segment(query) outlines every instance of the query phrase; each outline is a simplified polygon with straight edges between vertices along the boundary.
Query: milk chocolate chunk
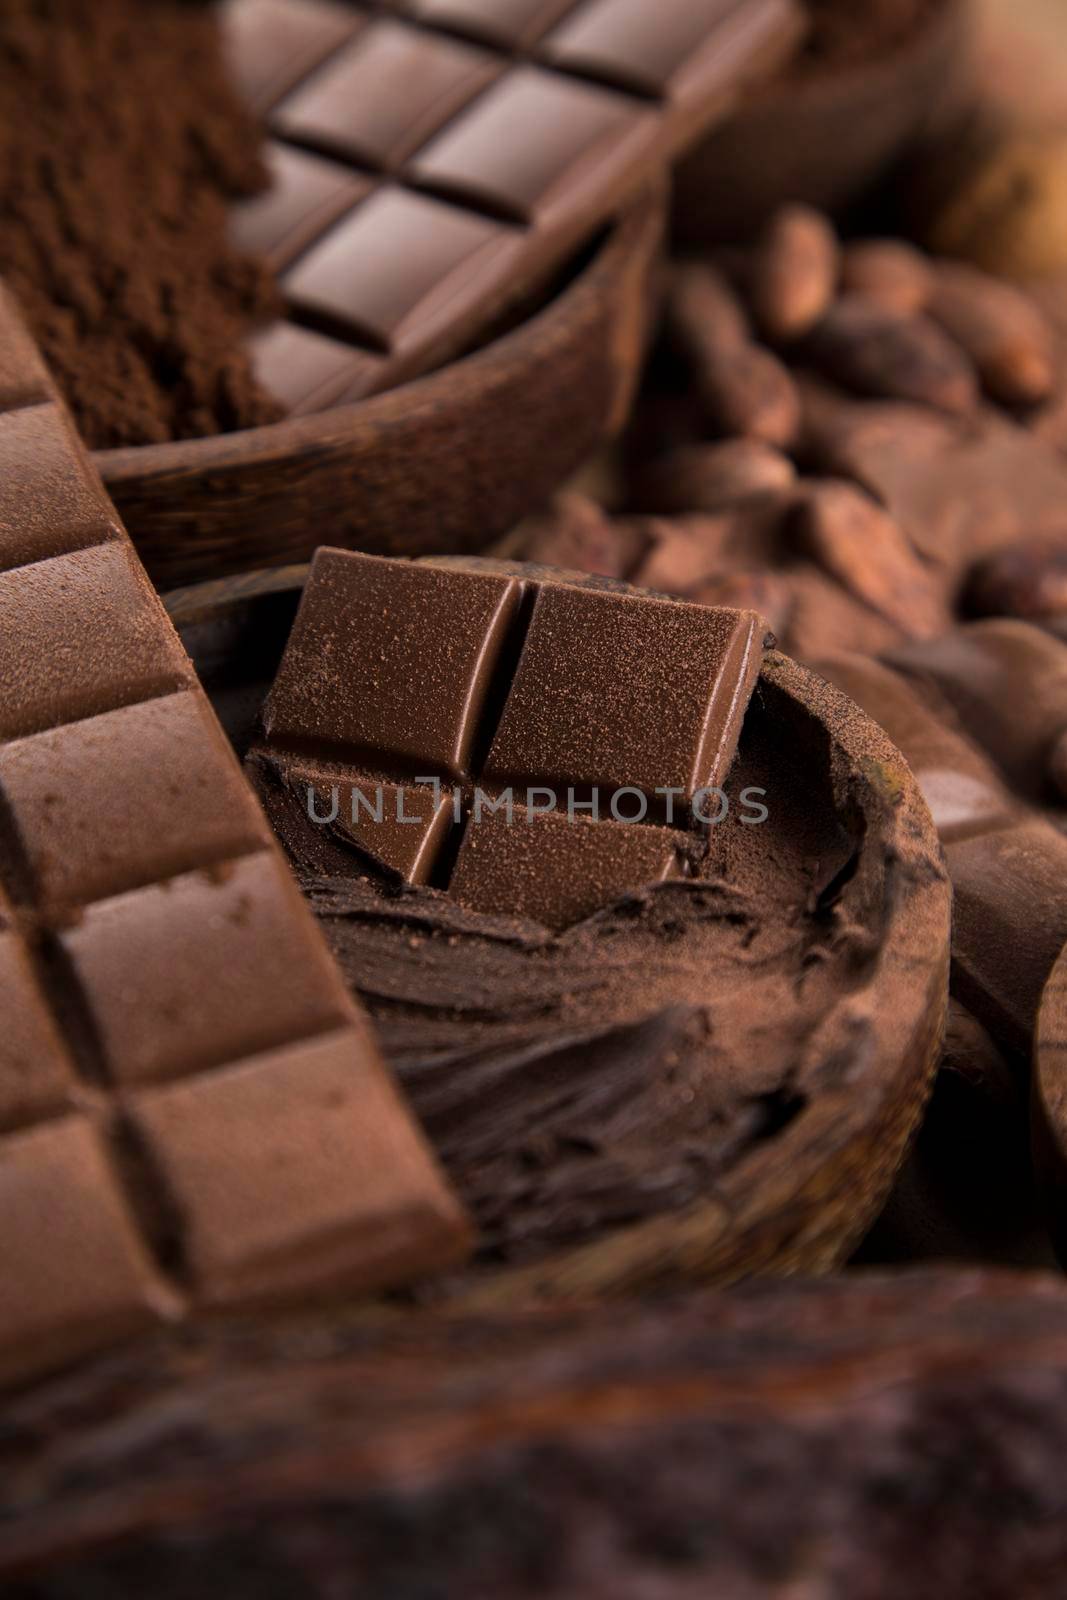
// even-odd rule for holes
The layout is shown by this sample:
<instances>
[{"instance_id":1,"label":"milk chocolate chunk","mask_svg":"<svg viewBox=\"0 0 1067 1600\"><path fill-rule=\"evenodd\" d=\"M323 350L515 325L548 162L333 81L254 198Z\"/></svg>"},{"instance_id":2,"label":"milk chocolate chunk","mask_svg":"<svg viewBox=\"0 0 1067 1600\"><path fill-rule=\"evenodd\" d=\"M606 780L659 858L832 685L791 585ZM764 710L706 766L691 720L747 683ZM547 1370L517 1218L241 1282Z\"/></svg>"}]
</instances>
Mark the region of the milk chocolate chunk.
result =
<instances>
[{"instance_id":1,"label":"milk chocolate chunk","mask_svg":"<svg viewBox=\"0 0 1067 1600\"><path fill-rule=\"evenodd\" d=\"M575 7L577 0L396 0L398 9L410 13L420 21L481 35L495 43L510 46L527 46L536 42L564 14Z\"/></svg>"},{"instance_id":2,"label":"milk chocolate chunk","mask_svg":"<svg viewBox=\"0 0 1067 1600\"><path fill-rule=\"evenodd\" d=\"M71 424L61 406L47 401L40 405L0 412L0 570L98 545L119 537L118 521L110 505L103 504L77 458Z\"/></svg>"},{"instance_id":3,"label":"milk chocolate chunk","mask_svg":"<svg viewBox=\"0 0 1067 1600\"><path fill-rule=\"evenodd\" d=\"M514 265L520 244L518 234L502 225L433 198L386 185L328 234L282 279L285 292L300 314L330 332L368 344L372 350L408 359L426 348L464 305L471 307L499 296Z\"/></svg>"},{"instance_id":4,"label":"milk chocolate chunk","mask_svg":"<svg viewBox=\"0 0 1067 1600\"><path fill-rule=\"evenodd\" d=\"M493 812L467 828L450 883L450 891L461 904L481 912L511 916L519 903L525 914L552 927L565 927L618 900L635 887L681 875L687 853L693 853L693 841L682 833L662 827L618 824L608 827L586 819L572 820L558 813L532 813L524 806L515 806L509 815Z\"/></svg>"},{"instance_id":5,"label":"milk chocolate chunk","mask_svg":"<svg viewBox=\"0 0 1067 1600\"><path fill-rule=\"evenodd\" d=\"M475 737L522 593L517 580L490 574L471 574L324 549L316 555L313 572L283 663L265 709L265 729L271 741L321 742L352 761L369 761L371 772L393 761L414 777L439 773L462 777L469 771Z\"/></svg>"},{"instance_id":6,"label":"milk chocolate chunk","mask_svg":"<svg viewBox=\"0 0 1067 1600\"><path fill-rule=\"evenodd\" d=\"M0 573L0 739L16 738L171 692L191 682L189 662L167 627L160 605L128 541L117 540ZM7 542L0 539L0 562Z\"/></svg>"},{"instance_id":7,"label":"milk chocolate chunk","mask_svg":"<svg viewBox=\"0 0 1067 1600\"><path fill-rule=\"evenodd\" d=\"M520 662L486 762L486 777L502 783L525 779L563 786L599 786L607 792L635 786L654 804L657 788L674 788L687 800L724 780L734 756L742 718L760 669L765 631L757 617L641 597L546 584L538 593ZM577 680L560 687L560 662L565 652L576 655Z\"/></svg>"},{"instance_id":8,"label":"milk chocolate chunk","mask_svg":"<svg viewBox=\"0 0 1067 1600\"><path fill-rule=\"evenodd\" d=\"M0 291L0 390L16 407L0 414L6 473L0 493L0 795L0 1206L0 1383L20 1382L162 1319L189 1317L212 1294L278 1298L313 1281L318 1292L377 1287L450 1260L465 1246L465 1220L417 1129L387 1082L373 1043L275 847L188 660L40 363L28 362L26 384L11 380L10 359L30 344L12 304ZM133 1122L132 1098L178 1077L195 1103L211 1106L214 1156L224 1164L241 1204L219 1208L219 1228L271 1207L261 1151L240 1145L242 1100L224 1093L227 1071L252 1059L250 1105L263 1103L255 1061L278 1052L314 1062L321 1036L332 1037L332 1085L303 1090L297 1068L271 1078L275 1124L302 1131L288 1158L289 1229L214 1245L233 1269L199 1275L174 1198ZM318 1181L317 1127L334 1157L331 1204L296 1207ZM348 1201L340 1205L338 1170L343 1156ZM25 494L26 518L8 510Z\"/></svg>"},{"instance_id":9,"label":"milk chocolate chunk","mask_svg":"<svg viewBox=\"0 0 1067 1600\"><path fill-rule=\"evenodd\" d=\"M326 868L339 854L329 846L332 837L365 858L372 867L410 883L426 883L446 842L456 814L455 791L415 785L397 785L375 777L360 778L341 766L332 768L295 761L288 768L288 777L295 790L295 802L285 834L292 847L301 831L306 842L302 857L310 866Z\"/></svg>"},{"instance_id":10,"label":"milk chocolate chunk","mask_svg":"<svg viewBox=\"0 0 1067 1600\"><path fill-rule=\"evenodd\" d=\"M332 405L352 402L375 390L381 382L386 360L382 356L358 349L330 337L285 321L278 321L257 332L249 343L249 353L259 380L285 403L291 415L305 415Z\"/></svg>"},{"instance_id":11,"label":"milk chocolate chunk","mask_svg":"<svg viewBox=\"0 0 1067 1600\"><path fill-rule=\"evenodd\" d=\"M309 865L336 866L339 843L410 881L451 888L459 901L479 909L521 913L559 929L633 888L679 872L686 835L656 824L676 821L700 854L689 806L726 780L762 658L767 629L758 617L533 576L537 569L487 570L475 564L412 564L328 550L318 554L282 664L264 710L265 747L252 759L264 797L297 856ZM320 793L329 778L330 805L308 799L329 828L318 846L298 796L310 777ZM395 815L399 776L424 785L400 788L416 803L406 824ZM368 794L367 772L393 780ZM350 816L333 815L334 788ZM448 818L466 833L451 840Z\"/></svg>"}]
</instances>

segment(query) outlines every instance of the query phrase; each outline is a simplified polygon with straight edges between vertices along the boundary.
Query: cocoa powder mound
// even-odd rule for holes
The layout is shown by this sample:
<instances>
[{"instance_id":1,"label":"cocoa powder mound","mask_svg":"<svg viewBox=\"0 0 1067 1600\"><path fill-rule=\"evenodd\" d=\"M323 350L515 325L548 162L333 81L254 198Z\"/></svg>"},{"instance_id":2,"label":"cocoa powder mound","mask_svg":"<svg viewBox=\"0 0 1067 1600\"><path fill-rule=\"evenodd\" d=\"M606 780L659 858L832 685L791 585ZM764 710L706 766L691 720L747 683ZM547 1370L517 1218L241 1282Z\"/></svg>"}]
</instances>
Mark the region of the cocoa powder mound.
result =
<instances>
[{"instance_id":1,"label":"cocoa powder mound","mask_svg":"<svg viewBox=\"0 0 1067 1600\"><path fill-rule=\"evenodd\" d=\"M5 0L0 12L0 273L19 298L90 447L101 448L207 435L276 420L280 408L256 384L241 346L246 330L272 313L276 291L268 270L231 249L227 240L228 203L264 187L259 130L228 80L214 7L185 0Z\"/></svg>"}]
</instances>

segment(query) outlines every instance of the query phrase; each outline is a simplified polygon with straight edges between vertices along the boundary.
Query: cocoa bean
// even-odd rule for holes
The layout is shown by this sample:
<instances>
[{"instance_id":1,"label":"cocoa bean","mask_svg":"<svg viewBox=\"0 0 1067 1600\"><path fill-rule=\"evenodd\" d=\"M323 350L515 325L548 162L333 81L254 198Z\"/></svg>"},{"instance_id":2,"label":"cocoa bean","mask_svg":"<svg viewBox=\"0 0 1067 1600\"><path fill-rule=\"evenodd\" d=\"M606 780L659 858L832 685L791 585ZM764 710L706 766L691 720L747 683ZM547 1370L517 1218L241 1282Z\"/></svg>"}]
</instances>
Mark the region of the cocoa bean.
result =
<instances>
[{"instance_id":1,"label":"cocoa bean","mask_svg":"<svg viewBox=\"0 0 1067 1600\"><path fill-rule=\"evenodd\" d=\"M788 579L785 575L765 570L736 572L712 579L695 591L690 598L695 602L711 606L753 610L765 619L771 632L778 638L785 633L793 608L793 599Z\"/></svg>"},{"instance_id":2,"label":"cocoa bean","mask_svg":"<svg viewBox=\"0 0 1067 1600\"><path fill-rule=\"evenodd\" d=\"M835 304L811 337L807 349L811 361L830 378L863 395L912 401L953 413L971 412L977 404L978 388L974 367L960 348L937 325L924 316L904 317L861 295L847 295Z\"/></svg>"},{"instance_id":3,"label":"cocoa bean","mask_svg":"<svg viewBox=\"0 0 1067 1600\"><path fill-rule=\"evenodd\" d=\"M639 530L631 523L607 517L599 505L582 495L571 492L557 495L546 515L531 520L521 534L516 558L534 563L620 579L626 578L644 551L644 540Z\"/></svg>"},{"instance_id":4,"label":"cocoa bean","mask_svg":"<svg viewBox=\"0 0 1067 1600\"><path fill-rule=\"evenodd\" d=\"M842 481L828 480L807 484L795 516L794 530L798 545L848 590L911 638L931 637L950 624L947 605L939 593L936 582L904 534L887 512L855 485Z\"/></svg>"},{"instance_id":5,"label":"cocoa bean","mask_svg":"<svg viewBox=\"0 0 1067 1600\"><path fill-rule=\"evenodd\" d=\"M783 207L769 222L756 248L751 267L750 296L757 324L772 342L789 343L805 336L827 313L836 291L840 267L840 247L832 224L823 214L800 204Z\"/></svg>"},{"instance_id":6,"label":"cocoa bean","mask_svg":"<svg viewBox=\"0 0 1067 1600\"><path fill-rule=\"evenodd\" d=\"M800 400L791 375L781 361L767 349L750 343L706 350L695 369L695 380L708 424L718 433L753 438L782 449L788 449L798 435L801 417Z\"/></svg>"},{"instance_id":7,"label":"cocoa bean","mask_svg":"<svg viewBox=\"0 0 1067 1600\"><path fill-rule=\"evenodd\" d=\"M940 265L929 307L929 315L960 345L975 366L989 396L1008 405L1034 405L1048 399L1054 390L1056 374L1052 331L1039 309L1024 293L975 269L962 265Z\"/></svg>"},{"instance_id":8,"label":"cocoa bean","mask_svg":"<svg viewBox=\"0 0 1067 1600\"><path fill-rule=\"evenodd\" d=\"M904 241L876 239L849 244L843 252L841 281L846 292L860 294L892 313L905 316L915 315L925 309L934 288L934 273L931 261L917 249Z\"/></svg>"},{"instance_id":9,"label":"cocoa bean","mask_svg":"<svg viewBox=\"0 0 1067 1600\"><path fill-rule=\"evenodd\" d=\"M678 449L649 464L633 490L643 510L662 513L696 511L716 512L756 498L788 496L796 479L795 467L786 455L756 440L742 438L717 444L700 444Z\"/></svg>"},{"instance_id":10,"label":"cocoa bean","mask_svg":"<svg viewBox=\"0 0 1067 1600\"><path fill-rule=\"evenodd\" d=\"M669 284L666 312L668 330L680 353L698 364L709 349L735 348L748 343L750 336L749 322L740 298L723 275L707 263L688 263L673 270Z\"/></svg>"},{"instance_id":11,"label":"cocoa bean","mask_svg":"<svg viewBox=\"0 0 1067 1600\"><path fill-rule=\"evenodd\" d=\"M962 593L962 605L967 614L978 617L1003 616L1036 621L1067 614L1067 545L1042 540L1029 540L1001 550L975 564L969 574Z\"/></svg>"}]
</instances>

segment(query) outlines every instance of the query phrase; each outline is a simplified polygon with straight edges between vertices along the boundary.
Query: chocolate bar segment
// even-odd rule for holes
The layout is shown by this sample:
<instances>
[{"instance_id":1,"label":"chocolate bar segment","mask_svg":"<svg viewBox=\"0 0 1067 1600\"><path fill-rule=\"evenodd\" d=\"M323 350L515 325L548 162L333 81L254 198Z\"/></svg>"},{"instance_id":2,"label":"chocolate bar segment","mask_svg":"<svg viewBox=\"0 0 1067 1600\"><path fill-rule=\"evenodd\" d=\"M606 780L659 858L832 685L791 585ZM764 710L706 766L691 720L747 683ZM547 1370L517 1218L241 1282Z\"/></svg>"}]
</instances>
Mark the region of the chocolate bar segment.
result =
<instances>
[{"instance_id":1,"label":"chocolate bar segment","mask_svg":"<svg viewBox=\"0 0 1067 1600\"><path fill-rule=\"evenodd\" d=\"M276 132L284 137L380 170L392 168L416 151L499 74L503 65L499 58L466 44L384 19L374 22L286 101L273 120Z\"/></svg>"},{"instance_id":2,"label":"chocolate bar segment","mask_svg":"<svg viewBox=\"0 0 1067 1600\"><path fill-rule=\"evenodd\" d=\"M416 180L449 197L524 224L551 224L578 216L597 194L621 195L632 170L655 146L656 124L652 115L622 96L599 87L566 80L533 67L520 67L498 84L425 149L412 166Z\"/></svg>"},{"instance_id":3,"label":"chocolate bar segment","mask_svg":"<svg viewBox=\"0 0 1067 1600\"><path fill-rule=\"evenodd\" d=\"M467 31L502 45L516 47L533 45L563 15L577 4L577 0L397 0L397 6L427 23Z\"/></svg>"},{"instance_id":4,"label":"chocolate bar segment","mask_svg":"<svg viewBox=\"0 0 1067 1600\"><path fill-rule=\"evenodd\" d=\"M262 256L275 271L281 271L371 191L370 180L335 162L274 142L266 154L272 185L264 194L242 203L233 212L232 231L235 243L247 253Z\"/></svg>"},{"instance_id":5,"label":"chocolate bar segment","mask_svg":"<svg viewBox=\"0 0 1067 1600\"><path fill-rule=\"evenodd\" d=\"M325 549L318 553L264 715L265 741L249 757L249 770L293 855L312 871L365 873L369 865L384 877L440 887L474 910L531 917L554 929L565 928L633 889L688 872L706 851L707 795L726 782L768 635L756 614L691 605L507 564L446 560L416 564Z\"/></svg>"},{"instance_id":6,"label":"chocolate bar segment","mask_svg":"<svg viewBox=\"0 0 1067 1600\"><path fill-rule=\"evenodd\" d=\"M232 66L240 86L255 109L263 112L363 27L366 18L356 8L330 0L225 0L223 15Z\"/></svg>"},{"instance_id":7,"label":"chocolate bar segment","mask_svg":"<svg viewBox=\"0 0 1067 1600\"><path fill-rule=\"evenodd\" d=\"M47 1122L0 1140L0 1208L5 1219L0 1247L0 1383L52 1366L177 1313L179 1302L158 1276L100 1135L84 1116Z\"/></svg>"},{"instance_id":8,"label":"chocolate bar segment","mask_svg":"<svg viewBox=\"0 0 1067 1600\"><path fill-rule=\"evenodd\" d=\"M463 1215L384 1072L372 1038L327 953L172 629L50 383L39 402L43 367L31 360L21 384L10 360L33 346L0 288L0 374L4 394L32 401L0 416L6 477L0 495L0 853L0 1208L0 1381L18 1381L161 1319L192 1315L205 1301L280 1298L291 1292L380 1287L450 1260L467 1242ZM172 1112L155 1160L136 1123L144 1099L146 1128L167 1093L193 1108L180 1139ZM183 1171L196 1170L198 1215L177 1206Z\"/></svg>"},{"instance_id":9,"label":"chocolate bar segment","mask_svg":"<svg viewBox=\"0 0 1067 1600\"><path fill-rule=\"evenodd\" d=\"M61 1110L69 1101L76 1084L71 1062L23 939L14 931L0 931L0 1017L4 1018L0 1036L0 1132L40 1120Z\"/></svg>"},{"instance_id":10,"label":"chocolate bar segment","mask_svg":"<svg viewBox=\"0 0 1067 1600\"><path fill-rule=\"evenodd\" d=\"M523 590L515 578L465 573L371 557L352 558L346 551L322 550L316 556L311 579L265 711L265 731L272 742L321 743L376 772L396 766L411 776L446 774L461 777L469 772L475 735Z\"/></svg>"},{"instance_id":11,"label":"chocolate bar segment","mask_svg":"<svg viewBox=\"0 0 1067 1600\"><path fill-rule=\"evenodd\" d=\"M465 350L511 307L530 302L585 242L685 144L708 126L748 75L785 52L799 29L795 0L669 0L665 8L617 0L392 0L381 6L337 6L329 0L230 0L223 13L236 70L278 144L298 156L327 155L360 183L388 181L389 188L349 214L338 175L304 165L307 187L298 195L293 165L272 149L279 191L241 209L236 234L279 266L291 320L387 359L378 374L364 373L360 395L392 387ZM303 409L337 402L326 381L305 388ZM274 393L288 401L290 387L281 371Z\"/></svg>"},{"instance_id":12,"label":"chocolate bar segment","mask_svg":"<svg viewBox=\"0 0 1067 1600\"><path fill-rule=\"evenodd\" d=\"M178 692L0 746L0 789L32 901L53 910L86 904L196 868L205 868L266 846L270 836L262 819L248 806L239 774L231 768L218 726L201 696Z\"/></svg>"},{"instance_id":13,"label":"chocolate bar segment","mask_svg":"<svg viewBox=\"0 0 1067 1600\"><path fill-rule=\"evenodd\" d=\"M522 248L517 234L502 225L432 198L387 186L380 189L298 262L282 281L285 292L302 317L327 332L365 342L372 350L411 362L466 306L479 307L500 297ZM382 369L383 383L396 366Z\"/></svg>"},{"instance_id":14,"label":"chocolate bar segment","mask_svg":"<svg viewBox=\"0 0 1067 1600\"><path fill-rule=\"evenodd\" d=\"M742 716L759 672L766 629L755 615L644 597L545 584L537 597L525 646L485 768L487 778L504 784L527 779L563 787L595 786L609 792L635 785L655 805L657 789L672 789L684 800L723 781L733 760Z\"/></svg>"},{"instance_id":15,"label":"chocolate bar segment","mask_svg":"<svg viewBox=\"0 0 1067 1600\"><path fill-rule=\"evenodd\" d=\"M192 670L129 543L119 539L0 573L0 740L21 737L178 690L192 682Z\"/></svg>"},{"instance_id":16,"label":"chocolate bar segment","mask_svg":"<svg viewBox=\"0 0 1067 1600\"><path fill-rule=\"evenodd\" d=\"M249 343L249 352L258 380L281 399L293 416L303 415L360 398L381 386L386 366L384 358L286 321L275 322L257 333Z\"/></svg>"},{"instance_id":17,"label":"chocolate bar segment","mask_svg":"<svg viewBox=\"0 0 1067 1600\"><path fill-rule=\"evenodd\" d=\"M620 824L602 826L582 815L572 822L565 814L532 812L519 804L507 813L495 811L468 826L450 883L450 891L461 904L488 914L514 915L517 903L525 914L552 927L564 927L583 920L601 907L619 900L636 887L680 875L690 841L684 834L663 827Z\"/></svg>"},{"instance_id":18,"label":"chocolate bar segment","mask_svg":"<svg viewBox=\"0 0 1067 1600\"><path fill-rule=\"evenodd\" d=\"M449 1226L422 1185L423 1152L405 1137L403 1112L395 1091L378 1068L365 1031L352 1023L347 1030L298 1044L204 1077L145 1093L132 1101L131 1118L175 1209L188 1270L198 1299L209 1305L244 1305L364 1290L424 1267L428 1240L446 1254L454 1249Z\"/></svg>"},{"instance_id":19,"label":"chocolate bar segment","mask_svg":"<svg viewBox=\"0 0 1067 1600\"><path fill-rule=\"evenodd\" d=\"M330 963L324 962L314 928L288 875L272 849L220 867L210 868L95 904L59 937L91 1018L106 1074L118 1084L153 1081L221 1065L288 1042L340 1027L349 1015L346 993Z\"/></svg>"},{"instance_id":20,"label":"chocolate bar segment","mask_svg":"<svg viewBox=\"0 0 1067 1600\"><path fill-rule=\"evenodd\" d=\"M70 421L59 404L47 403L0 413L0 543L3 567L11 567L67 553L120 537L118 523L110 506L102 503L78 467Z\"/></svg>"}]
</instances>

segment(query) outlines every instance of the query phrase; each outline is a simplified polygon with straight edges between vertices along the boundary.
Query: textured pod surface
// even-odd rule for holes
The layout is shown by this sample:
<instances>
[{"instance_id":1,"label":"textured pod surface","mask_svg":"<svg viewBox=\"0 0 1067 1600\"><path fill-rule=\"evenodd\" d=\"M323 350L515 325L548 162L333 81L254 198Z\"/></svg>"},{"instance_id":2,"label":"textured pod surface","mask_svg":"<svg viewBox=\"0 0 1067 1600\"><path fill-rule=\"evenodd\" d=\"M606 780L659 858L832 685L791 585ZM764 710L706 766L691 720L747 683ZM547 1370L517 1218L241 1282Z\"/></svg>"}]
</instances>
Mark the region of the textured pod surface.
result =
<instances>
[{"instance_id":1,"label":"textured pod surface","mask_svg":"<svg viewBox=\"0 0 1067 1600\"><path fill-rule=\"evenodd\" d=\"M144 1351L28 1397L9 1410L0 1450L0 1581L9 1600L123 1600L140 1591L171 1600L199 1592L223 1592L232 1600L466 1600L487 1595L535 1600L683 1600L712 1595L745 1600L808 1594L836 1600L1044 1599L1055 1592L1067 1555L1067 1292L1052 1278L947 1271L771 1284L655 1305L484 1318L400 1318L380 1327L320 1319L288 1330L220 1332L183 1355Z\"/></svg>"}]
</instances>

